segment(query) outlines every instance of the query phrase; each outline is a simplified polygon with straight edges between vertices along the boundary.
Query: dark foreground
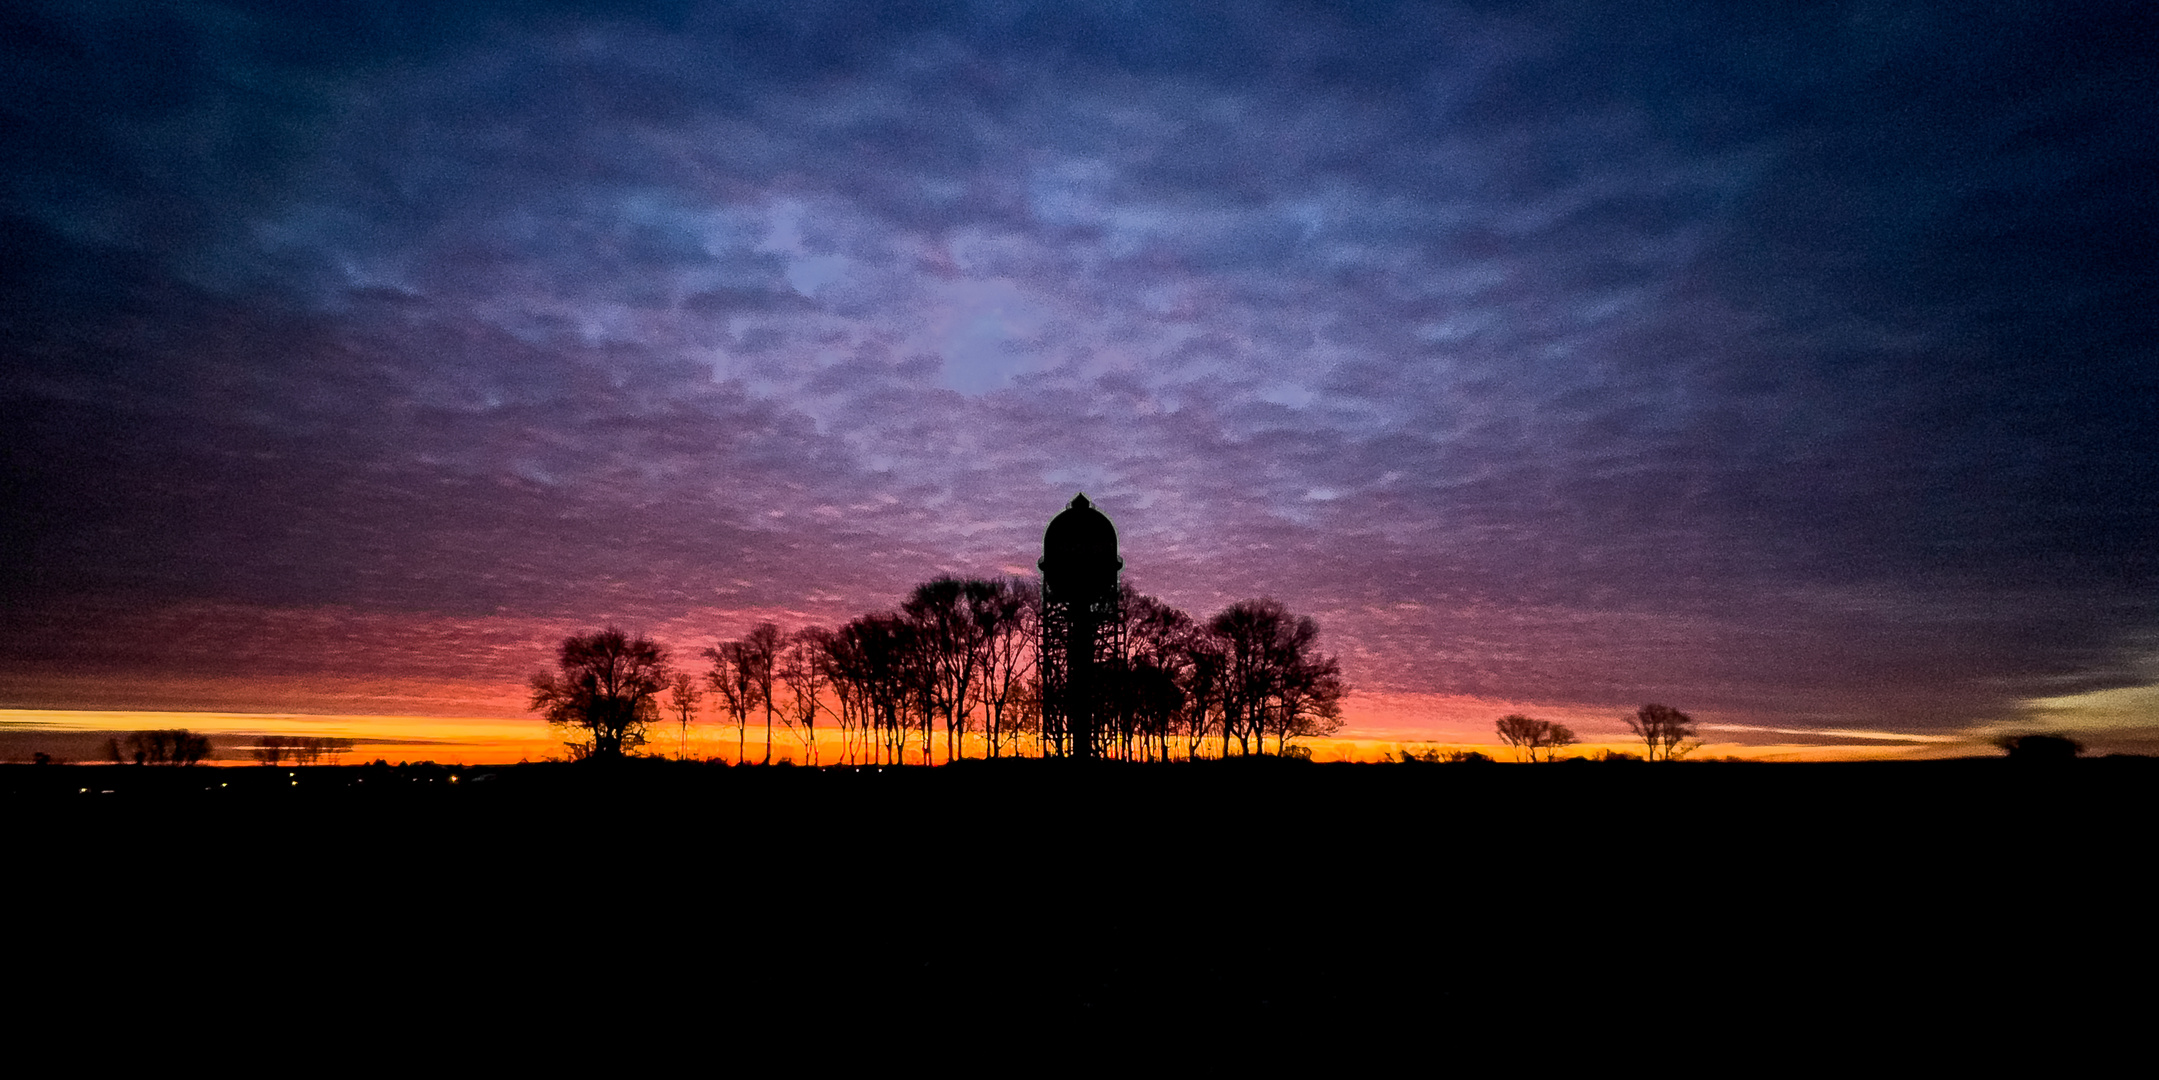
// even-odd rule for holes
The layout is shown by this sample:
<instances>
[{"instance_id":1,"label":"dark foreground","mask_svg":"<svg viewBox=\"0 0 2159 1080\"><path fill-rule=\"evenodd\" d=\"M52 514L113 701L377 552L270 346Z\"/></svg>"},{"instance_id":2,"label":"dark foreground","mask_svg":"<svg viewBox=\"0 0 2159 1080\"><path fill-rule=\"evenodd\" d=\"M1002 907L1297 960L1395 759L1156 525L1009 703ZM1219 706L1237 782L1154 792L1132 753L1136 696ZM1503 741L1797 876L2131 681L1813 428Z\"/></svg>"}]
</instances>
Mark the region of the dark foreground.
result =
<instances>
[{"instance_id":1,"label":"dark foreground","mask_svg":"<svg viewBox=\"0 0 2159 1080\"><path fill-rule=\"evenodd\" d=\"M2000 760L1855 765L1318 765L1271 761L1093 769L1035 760L928 769L729 769L638 761L616 766L226 768L0 767L0 800L13 824L11 910L19 972L80 994L186 995L217 1010L390 1009L409 1023L474 1027L598 1013L662 1031L745 1007L821 1029L931 1033L960 1025L1231 1024L1265 1037L1285 1022L1374 1036L1492 1023L1494 1039L1547 1028L1628 1032L1710 1023L1996 1024L2061 1013L2104 1026L2109 1009L2144 1007L2102 986L2151 984L2150 827L2159 760L2105 759L2032 766ZM211 960L277 976L242 984L194 982Z\"/></svg>"}]
</instances>

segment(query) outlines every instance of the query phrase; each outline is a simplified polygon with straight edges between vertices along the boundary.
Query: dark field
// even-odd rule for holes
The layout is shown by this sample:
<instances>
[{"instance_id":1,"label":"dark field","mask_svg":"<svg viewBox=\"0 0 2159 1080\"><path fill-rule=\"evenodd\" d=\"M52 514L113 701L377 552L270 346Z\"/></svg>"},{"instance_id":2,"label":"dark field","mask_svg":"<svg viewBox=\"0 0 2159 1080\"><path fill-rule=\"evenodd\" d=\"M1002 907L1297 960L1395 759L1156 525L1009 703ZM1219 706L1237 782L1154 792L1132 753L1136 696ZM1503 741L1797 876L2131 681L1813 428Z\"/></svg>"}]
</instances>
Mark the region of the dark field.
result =
<instances>
[{"instance_id":1,"label":"dark field","mask_svg":"<svg viewBox=\"0 0 2159 1080\"><path fill-rule=\"evenodd\" d=\"M1022 760L929 769L714 768L649 761L616 766L212 768L21 766L0 769L0 792L15 828L17 947L46 978L154 986L209 959L284 964L308 1001L386 1000L473 1017L550 1016L604 987L662 1026L729 1005L801 1013L847 1028L1087 1015L1183 1023L1283 1019L1329 1024L1526 1023L1525 1009L1561 1026L1641 1024L1645 997L1676 1013L1778 1024L1833 1014L1896 1022L2003 1023L2041 1011L2097 1016L2142 1002L2149 986L2151 794L2159 760L2119 758L2034 765L1997 760L1878 764L1317 765L1269 760L1169 766L1093 766ZM295 1000L257 986L245 992L256 1008L292 1008Z\"/></svg>"}]
</instances>

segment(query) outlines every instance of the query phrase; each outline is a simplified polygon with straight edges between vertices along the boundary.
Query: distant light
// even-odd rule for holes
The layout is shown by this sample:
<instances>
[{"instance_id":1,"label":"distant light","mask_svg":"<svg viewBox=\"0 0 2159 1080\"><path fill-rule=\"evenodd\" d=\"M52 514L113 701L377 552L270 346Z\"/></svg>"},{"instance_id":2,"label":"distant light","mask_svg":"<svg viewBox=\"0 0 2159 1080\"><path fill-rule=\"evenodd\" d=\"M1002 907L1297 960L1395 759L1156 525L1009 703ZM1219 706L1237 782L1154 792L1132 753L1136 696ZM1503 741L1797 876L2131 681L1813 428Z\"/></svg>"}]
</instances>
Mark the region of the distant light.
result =
<instances>
[{"instance_id":1,"label":"distant light","mask_svg":"<svg viewBox=\"0 0 2159 1080\"><path fill-rule=\"evenodd\" d=\"M79 793L88 793L89 789L86 787L79 789Z\"/></svg>"},{"instance_id":2,"label":"distant light","mask_svg":"<svg viewBox=\"0 0 2159 1080\"><path fill-rule=\"evenodd\" d=\"M291 786L297 786L297 781L295 780L291 782Z\"/></svg>"}]
</instances>

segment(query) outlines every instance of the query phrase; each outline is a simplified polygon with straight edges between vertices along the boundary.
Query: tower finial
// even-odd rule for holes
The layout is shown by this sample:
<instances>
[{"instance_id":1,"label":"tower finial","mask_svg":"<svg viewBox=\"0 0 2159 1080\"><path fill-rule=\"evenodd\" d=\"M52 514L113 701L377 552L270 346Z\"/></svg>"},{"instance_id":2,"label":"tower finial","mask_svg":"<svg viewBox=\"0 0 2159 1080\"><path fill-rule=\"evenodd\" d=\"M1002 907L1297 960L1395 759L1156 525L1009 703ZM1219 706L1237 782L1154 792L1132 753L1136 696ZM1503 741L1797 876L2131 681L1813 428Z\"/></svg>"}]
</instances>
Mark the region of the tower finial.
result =
<instances>
[{"instance_id":1,"label":"tower finial","mask_svg":"<svg viewBox=\"0 0 2159 1080\"><path fill-rule=\"evenodd\" d=\"M1083 493L1077 493L1069 505L1071 508L1084 509L1090 507L1091 503Z\"/></svg>"}]
</instances>

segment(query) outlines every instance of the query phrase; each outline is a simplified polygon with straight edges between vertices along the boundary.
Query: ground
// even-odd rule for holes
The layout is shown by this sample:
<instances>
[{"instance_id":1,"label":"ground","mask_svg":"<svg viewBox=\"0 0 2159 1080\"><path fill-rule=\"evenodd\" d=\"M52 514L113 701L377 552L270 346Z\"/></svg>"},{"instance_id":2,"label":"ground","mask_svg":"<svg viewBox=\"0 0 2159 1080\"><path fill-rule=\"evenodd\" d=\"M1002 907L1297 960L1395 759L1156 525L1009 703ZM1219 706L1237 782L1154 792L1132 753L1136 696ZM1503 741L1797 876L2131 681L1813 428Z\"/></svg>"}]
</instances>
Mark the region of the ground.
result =
<instances>
[{"instance_id":1,"label":"ground","mask_svg":"<svg viewBox=\"0 0 2159 1080\"><path fill-rule=\"evenodd\" d=\"M2102 967L2140 971L2150 935L2140 882L2157 760L2105 759L2025 766L2005 761L1833 764L1323 765L1275 761L1097 768L1033 761L859 770L697 767L652 761L613 766L213 768L30 766L0 768L0 792L19 823L24 927L39 925L54 976L84 963L154 981L184 957L293 957L295 976L325 1008L356 991L331 974L357 971L445 1001L466 1016L545 1014L605 986L659 1024L735 1006L778 1009L872 1032L1002 1016L1037 1025L1083 1015L1176 1024L1296 1022L1298 1032L1482 1023L1623 1034L1662 1011L1784 1024L1802 1015L1947 1020L2110 1008Z\"/></svg>"}]
</instances>

